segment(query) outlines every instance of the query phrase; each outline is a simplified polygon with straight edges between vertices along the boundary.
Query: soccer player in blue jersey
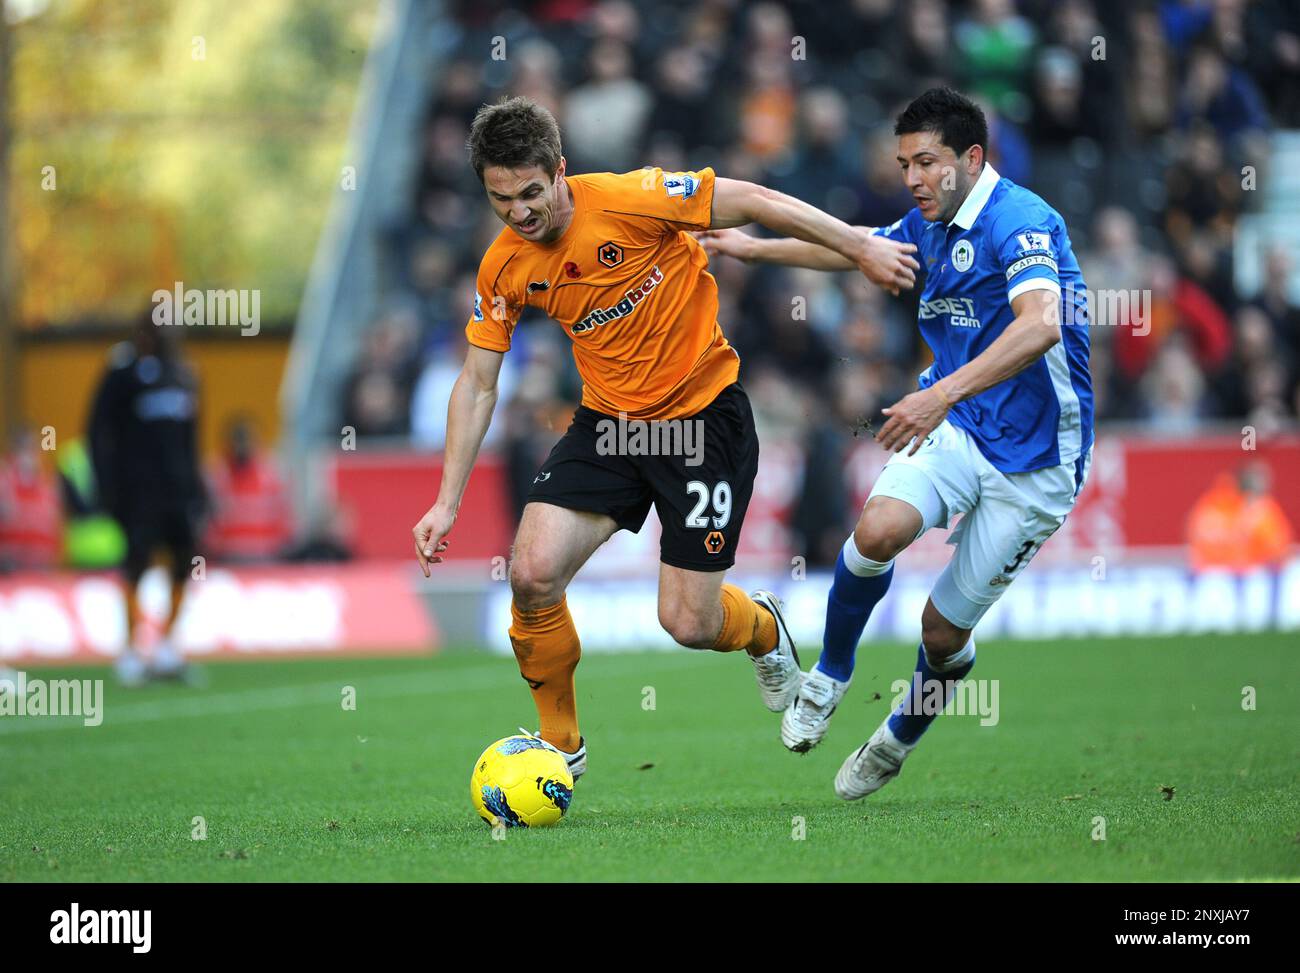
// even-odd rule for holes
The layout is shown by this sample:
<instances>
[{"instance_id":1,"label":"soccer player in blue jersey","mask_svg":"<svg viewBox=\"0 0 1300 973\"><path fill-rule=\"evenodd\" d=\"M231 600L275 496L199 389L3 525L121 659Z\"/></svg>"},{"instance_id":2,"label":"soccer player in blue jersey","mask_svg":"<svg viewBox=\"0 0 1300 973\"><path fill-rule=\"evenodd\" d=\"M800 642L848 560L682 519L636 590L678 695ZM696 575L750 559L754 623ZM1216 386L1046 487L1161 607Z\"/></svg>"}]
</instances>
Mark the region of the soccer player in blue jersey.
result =
<instances>
[{"instance_id":1,"label":"soccer player in blue jersey","mask_svg":"<svg viewBox=\"0 0 1300 973\"><path fill-rule=\"evenodd\" d=\"M923 703L942 698L945 706L976 660L972 630L1069 514L1088 473L1093 437L1086 289L1062 217L1034 193L1000 176L986 160L987 123L978 105L949 88L935 88L915 99L897 118L898 163L917 205L894 225L871 231L915 246L925 278L917 324L935 359L920 377L919 389L883 411L887 419L874 437L891 456L839 556L828 602L822 655L782 717L782 741L791 751L806 752L819 743L852 678L856 648L871 611L889 589L895 558L925 532L963 515L951 539L957 550L935 584L924 609L913 689L863 745L847 757L834 780L837 794L848 801L869 795L893 778L941 707ZM746 259L828 270L853 269L831 250L793 239L761 240L726 229L704 235L705 249Z\"/></svg>"}]
</instances>

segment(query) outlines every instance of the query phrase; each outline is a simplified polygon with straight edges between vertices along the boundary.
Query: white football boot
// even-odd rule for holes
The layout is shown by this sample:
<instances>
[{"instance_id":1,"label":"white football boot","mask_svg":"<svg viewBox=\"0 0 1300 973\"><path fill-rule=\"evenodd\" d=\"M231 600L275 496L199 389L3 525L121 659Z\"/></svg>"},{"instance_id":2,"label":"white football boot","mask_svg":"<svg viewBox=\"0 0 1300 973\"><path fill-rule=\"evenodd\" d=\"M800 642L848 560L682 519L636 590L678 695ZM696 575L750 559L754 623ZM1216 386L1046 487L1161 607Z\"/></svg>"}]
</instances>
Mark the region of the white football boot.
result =
<instances>
[{"instance_id":1,"label":"white football boot","mask_svg":"<svg viewBox=\"0 0 1300 973\"><path fill-rule=\"evenodd\" d=\"M561 755L565 762L575 783L587 771L587 750L584 738L580 737L580 742L578 750L572 753L561 750L540 737L540 731L530 732L520 727L521 734L539 740L548 748Z\"/></svg>"},{"instance_id":2,"label":"white football boot","mask_svg":"<svg viewBox=\"0 0 1300 973\"><path fill-rule=\"evenodd\" d=\"M147 675L152 680L173 681L200 688L207 682L199 669L189 663L170 638L164 637L154 647L153 654L147 666Z\"/></svg>"},{"instance_id":3,"label":"white football boot","mask_svg":"<svg viewBox=\"0 0 1300 973\"><path fill-rule=\"evenodd\" d=\"M127 688L138 688L144 685L148 681L149 673L146 664L137 650L133 649L124 649L114 662L114 669L120 685Z\"/></svg>"},{"instance_id":4,"label":"white football boot","mask_svg":"<svg viewBox=\"0 0 1300 973\"><path fill-rule=\"evenodd\" d=\"M151 676L164 679L173 678L179 678L186 666L186 662L170 638L164 637L154 646L153 654L148 668Z\"/></svg>"},{"instance_id":5,"label":"white football boot","mask_svg":"<svg viewBox=\"0 0 1300 973\"><path fill-rule=\"evenodd\" d=\"M777 643L773 650L762 656L750 656L755 668L757 682L765 705L771 712L781 712L789 706L798 690L803 675L796 648L783 618L781 601L771 592L764 590L756 590L749 595L753 601L771 612L775 619L777 631Z\"/></svg>"},{"instance_id":6,"label":"white football boot","mask_svg":"<svg viewBox=\"0 0 1300 973\"><path fill-rule=\"evenodd\" d=\"M781 727L782 743L790 750L797 753L807 753L821 741L827 732L830 719L849 687L850 681L840 681L824 673L815 666L804 677L797 693L783 715Z\"/></svg>"},{"instance_id":7,"label":"white football boot","mask_svg":"<svg viewBox=\"0 0 1300 973\"><path fill-rule=\"evenodd\" d=\"M846 759L837 774L834 783L835 793L843 800L856 800L874 793L900 773L902 763L914 747L899 742L890 730L887 723L882 724L865 744Z\"/></svg>"}]
</instances>

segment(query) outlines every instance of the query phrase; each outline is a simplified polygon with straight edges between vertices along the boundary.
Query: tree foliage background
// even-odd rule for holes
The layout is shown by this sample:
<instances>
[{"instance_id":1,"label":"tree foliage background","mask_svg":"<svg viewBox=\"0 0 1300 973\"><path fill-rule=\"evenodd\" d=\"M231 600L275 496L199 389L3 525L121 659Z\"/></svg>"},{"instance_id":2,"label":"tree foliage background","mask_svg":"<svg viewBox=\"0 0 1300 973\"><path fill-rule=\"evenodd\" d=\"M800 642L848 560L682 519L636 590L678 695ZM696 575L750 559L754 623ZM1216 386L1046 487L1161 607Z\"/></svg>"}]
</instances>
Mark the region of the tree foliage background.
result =
<instances>
[{"instance_id":1,"label":"tree foliage background","mask_svg":"<svg viewBox=\"0 0 1300 973\"><path fill-rule=\"evenodd\" d=\"M153 290L182 280L187 288L260 288L264 321L290 320L296 311L319 232L340 179L349 124L376 15L375 0L8 0L12 54L10 196L18 278L15 311L24 327L121 320L144 309Z\"/></svg>"}]
</instances>

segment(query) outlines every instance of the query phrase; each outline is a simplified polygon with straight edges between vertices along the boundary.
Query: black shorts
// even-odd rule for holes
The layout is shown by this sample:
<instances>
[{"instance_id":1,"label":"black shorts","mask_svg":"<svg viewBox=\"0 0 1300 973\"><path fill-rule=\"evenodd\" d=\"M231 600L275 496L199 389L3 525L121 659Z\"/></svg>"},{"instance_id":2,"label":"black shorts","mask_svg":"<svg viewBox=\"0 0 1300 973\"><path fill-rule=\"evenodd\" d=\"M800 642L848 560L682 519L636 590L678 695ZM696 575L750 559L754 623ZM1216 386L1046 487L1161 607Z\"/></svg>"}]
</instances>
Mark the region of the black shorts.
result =
<instances>
[{"instance_id":1,"label":"black shorts","mask_svg":"<svg viewBox=\"0 0 1300 973\"><path fill-rule=\"evenodd\" d=\"M140 505L122 515L120 519L127 542L127 551L124 569L131 580L137 579L147 570L158 548L165 548L169 556L171 576L174 580L188 576L197 547L195 511L189 506L180 504L168 504L151 508Z\"/></svg>"},{"instance_id":2,"label":"black shorts","mask_svg":"<svg viewBox=\"0 0 1300 973\"><path fill-rule=\"evenodd\" d=\"M638 533L653 504L662 526L661 562L688 570L719 571L732 567L757 470L759 450L751 407L742 386L736 382L722 391L705 410L692 417L658 422L623 421L580 405L570 427L553 449L534 480L527 501L608 515L623 529Z\"/></svg>"}]
</instances>

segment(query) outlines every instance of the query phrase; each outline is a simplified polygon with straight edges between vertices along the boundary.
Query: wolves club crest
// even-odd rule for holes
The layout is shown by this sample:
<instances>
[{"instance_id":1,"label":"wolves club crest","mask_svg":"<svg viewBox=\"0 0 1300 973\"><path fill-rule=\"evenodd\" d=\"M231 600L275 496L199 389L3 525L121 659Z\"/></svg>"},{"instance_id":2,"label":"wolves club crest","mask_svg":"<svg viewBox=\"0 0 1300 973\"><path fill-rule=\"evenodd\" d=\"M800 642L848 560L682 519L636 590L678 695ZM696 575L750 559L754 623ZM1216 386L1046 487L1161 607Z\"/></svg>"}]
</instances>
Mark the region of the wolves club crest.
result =
<instances>
[{"instance_id":1,"label":"wolves club crest","mask_svg":"<svg viewBox=\"0 0 1300 973\"><path fill-rule=\"evenodd\" d=\"M612 241L605 243L598 248L597 254L599 262L606 267L613 268L621 264L624 258L624 253L622 248Z\"/></svg>"}]
</instances>

